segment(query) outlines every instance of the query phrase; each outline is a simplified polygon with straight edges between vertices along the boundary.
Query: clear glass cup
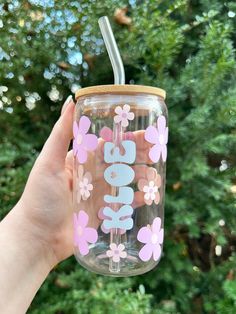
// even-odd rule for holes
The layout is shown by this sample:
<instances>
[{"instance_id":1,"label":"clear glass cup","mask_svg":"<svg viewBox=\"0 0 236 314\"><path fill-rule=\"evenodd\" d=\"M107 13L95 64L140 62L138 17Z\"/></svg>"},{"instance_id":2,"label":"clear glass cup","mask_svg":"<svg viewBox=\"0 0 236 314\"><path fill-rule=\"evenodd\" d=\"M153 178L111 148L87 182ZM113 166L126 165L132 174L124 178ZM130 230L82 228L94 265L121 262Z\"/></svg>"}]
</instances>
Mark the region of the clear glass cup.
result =
<instances>
[{"instance_id":1,"label":"clear glass cup","mask_svg":"<svg viewBox=\"0 0 236 314\"><path fill-rule=\"evenodd\" d=\"M131 276L141 274L150 270L158 264L162 253L164 230L164 199L168 133L167 120L167 109L164 101L165 97L165 91L158 88L134 85L107 85L84 88L76 92L76 107L73 128L74 139L73 144L74 161L73 180L74 234L74 254L79 263L87 269L100 274L114 276Z\"/></svg>"}]
</instances>

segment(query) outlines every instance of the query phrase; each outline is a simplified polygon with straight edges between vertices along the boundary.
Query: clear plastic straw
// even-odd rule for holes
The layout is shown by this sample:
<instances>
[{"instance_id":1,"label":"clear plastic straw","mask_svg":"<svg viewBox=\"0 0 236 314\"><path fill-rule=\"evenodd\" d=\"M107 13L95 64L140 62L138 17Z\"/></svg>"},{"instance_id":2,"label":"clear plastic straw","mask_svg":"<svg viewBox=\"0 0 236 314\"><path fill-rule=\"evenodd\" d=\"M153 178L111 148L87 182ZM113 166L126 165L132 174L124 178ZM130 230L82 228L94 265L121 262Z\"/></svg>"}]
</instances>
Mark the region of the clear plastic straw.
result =
<instances>
[{"instance_id":1,"label":"clear plastic straw","mask_svg":"<svg viewBox=\"0 0 236 314\"><path fill-rule=\"evenodd\" d=\"M125 75L123 63L112 31L108 17L104 16L99 18L98 22L108 54L112 65L114 76L114 84L116 85L125 84ZM115 145L119 147L122 140L122 129L119 124L115 124L113 128L113 140ZM121 235L119 229L115 228L110 230L110 244L114 243L118 246L121 242ZM109 268L110 272L120 272L120 262L113 262L112 257L109 260ZM117 192L117 187L112 187L111 191L111 195L116 196ZM111 208L115 211L119 210L119 204L112 204Z\"/></svg>"}]
</instances>

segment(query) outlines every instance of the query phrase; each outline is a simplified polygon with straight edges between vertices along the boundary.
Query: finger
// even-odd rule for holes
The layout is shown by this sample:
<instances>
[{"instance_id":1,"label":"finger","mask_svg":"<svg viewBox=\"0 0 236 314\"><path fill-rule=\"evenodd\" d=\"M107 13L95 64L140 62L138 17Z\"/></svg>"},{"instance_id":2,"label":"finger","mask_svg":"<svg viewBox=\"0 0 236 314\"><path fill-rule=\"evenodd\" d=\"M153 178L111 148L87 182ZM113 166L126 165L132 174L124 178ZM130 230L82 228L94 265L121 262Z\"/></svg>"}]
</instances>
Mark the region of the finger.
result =
<instances>
[{"instance_id":1,"label":"finger","mask_svg":"<svg viewBox=\"0 0 236 314\"><path fill-rule=\"evenodd\" d=\"M73 115L74 109L74 103L71 99L69 103L65 108L64 112L54 126L53 129L42 150L39 157L39 162L49 165L55 169L57 169L65 166L65 160L68 150L69 145L73 135L72 134Z\"/></svg>"},{"instance_id":2,"label":"finger","mask_svg":"<svg viewBox=\"0 0 236 314\"><path fill-rule=\"evenodd\" d=\"M74 162L73 154L73 150L70 150L67 154L65 162L65 166L68 170L73 171L73 160Z\"/></svg>"},{"instance_id":3,"label":"finger","mask_svg":"<svg viewBox=\"0 0 236 314\"><path fill-rule=\"evenodd\" d=\"M131 206L135 209L136 209L145 205L144 198L144 193L140 191L136 191L134 194L134 200Z\"/></svg>"},{"instance_id":4,"label":"finger","mask_svg":"<svg viewBox=\"0 0 236 314\"><path fill-rule=\"evenodd\" d=\"M69 188L71 192L73 189L73 152L71 149L67 154L65 162L65 168L67 172L68 176Z\"/></svg>"},{"instance_id":5,"label":"finger","mask_svg":"<svg viewBox=\"0 0 236 314\"><path fill-rule=\"evenodd\" d=\"M69 95L65 101L62 107L61 112L61 114L62 116L65 111L70 102L73 101L72 95Z\"/></svg>"}]
</instances>

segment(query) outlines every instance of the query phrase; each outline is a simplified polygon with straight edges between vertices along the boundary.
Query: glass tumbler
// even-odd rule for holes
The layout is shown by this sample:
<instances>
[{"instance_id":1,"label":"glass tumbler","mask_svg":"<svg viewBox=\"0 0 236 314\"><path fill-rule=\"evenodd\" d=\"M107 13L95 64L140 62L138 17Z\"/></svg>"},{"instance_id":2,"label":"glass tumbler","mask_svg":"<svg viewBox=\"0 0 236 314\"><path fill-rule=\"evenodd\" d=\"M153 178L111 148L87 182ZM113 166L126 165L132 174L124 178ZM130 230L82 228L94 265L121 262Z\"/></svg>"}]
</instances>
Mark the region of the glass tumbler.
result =
<instances>
[{"instance_id":1,"label":"glass tumbler","mask_svg":"<svg viewBox=\"0 0 236 314\"><path fill-rule=\"evenodd\" d=\"M161 257L163 244L164 230L164 203L168 132L167 121L167 109L164 101L165 97L165 91L161 89L152 87L135 85L106 85L83 88L76 92L76 106L73 127L73 147L74 163L73 176L74 254L79 263L87 269L100 274L114 276L131 276L145 273L157 265Z\"/></svg>"}]
</instances>

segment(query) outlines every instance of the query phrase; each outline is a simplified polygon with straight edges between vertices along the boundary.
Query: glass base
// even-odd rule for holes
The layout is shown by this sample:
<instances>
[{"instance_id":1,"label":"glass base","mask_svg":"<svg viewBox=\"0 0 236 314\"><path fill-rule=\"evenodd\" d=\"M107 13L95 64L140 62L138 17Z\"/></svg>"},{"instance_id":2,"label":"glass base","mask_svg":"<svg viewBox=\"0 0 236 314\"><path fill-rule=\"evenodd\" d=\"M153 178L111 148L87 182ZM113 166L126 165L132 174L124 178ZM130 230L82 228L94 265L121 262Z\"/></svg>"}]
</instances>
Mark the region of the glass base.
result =
<instances>
[{"instance_id":1,"label":"glass base","mask_svg":"<svg viewBox=\"0 0 236 314\"><path fill-rule=\"evenodd\" d=\"M151 260L147 262L142 262L138 255L139 251L129 248L126 243L127 258L121 258L119 262L115 262L110 258L106 255L107 246L102 241L101 243L97 242L96 245L91 245L90 248L89 255L83 256L79 253L78 248L75 248L74 254L78 262L84 267L88 270L94 272L98 274L110 276L115 277L122 277L133 276L143 274L153 269L157 265L159 261Z\"/></svg>"}]
</instances>

